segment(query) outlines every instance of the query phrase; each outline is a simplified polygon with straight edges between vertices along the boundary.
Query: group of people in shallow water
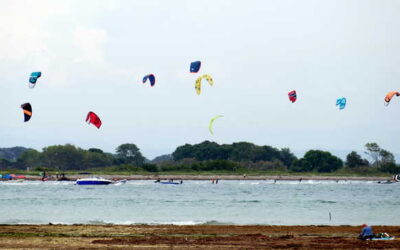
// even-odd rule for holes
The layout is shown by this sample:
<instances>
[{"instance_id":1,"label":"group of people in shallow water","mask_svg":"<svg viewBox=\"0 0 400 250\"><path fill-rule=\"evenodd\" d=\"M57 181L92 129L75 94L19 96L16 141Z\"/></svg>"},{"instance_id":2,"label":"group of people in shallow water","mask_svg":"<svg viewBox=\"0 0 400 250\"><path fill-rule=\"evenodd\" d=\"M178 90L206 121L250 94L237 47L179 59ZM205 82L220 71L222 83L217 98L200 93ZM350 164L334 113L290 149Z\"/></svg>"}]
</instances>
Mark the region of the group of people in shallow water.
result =
<instances>
[{"instance_id":1,"label":"group of people in shallow water","mask_svg":"<svg viewBox=\"0 0 400 250\"><path fill-rule=\"evenodd\" d=\"M215 178L211 179L212 184L218 184L219 180L218 178L214 179Z\"/></svg>"}]
</instances>

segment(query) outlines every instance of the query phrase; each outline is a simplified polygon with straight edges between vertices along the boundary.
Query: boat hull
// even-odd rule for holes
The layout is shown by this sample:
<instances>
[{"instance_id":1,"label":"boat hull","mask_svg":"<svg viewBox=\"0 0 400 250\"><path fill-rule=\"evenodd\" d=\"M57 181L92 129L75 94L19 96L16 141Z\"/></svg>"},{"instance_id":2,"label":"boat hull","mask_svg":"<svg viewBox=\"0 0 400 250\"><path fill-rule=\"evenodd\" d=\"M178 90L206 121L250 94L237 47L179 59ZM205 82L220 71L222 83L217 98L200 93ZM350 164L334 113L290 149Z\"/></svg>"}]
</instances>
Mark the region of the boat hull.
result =
<instances>
[{"instance_id":1,"label":"boat hull","mask_svg":"<svg viewBox=\"0 0 400 250\"><path fill-rule=\"evenodd\" d=\"M108 185L113 183L113 181L104 179L78 179L76 182L77 185Z\"/></svg>"}]
</instances>

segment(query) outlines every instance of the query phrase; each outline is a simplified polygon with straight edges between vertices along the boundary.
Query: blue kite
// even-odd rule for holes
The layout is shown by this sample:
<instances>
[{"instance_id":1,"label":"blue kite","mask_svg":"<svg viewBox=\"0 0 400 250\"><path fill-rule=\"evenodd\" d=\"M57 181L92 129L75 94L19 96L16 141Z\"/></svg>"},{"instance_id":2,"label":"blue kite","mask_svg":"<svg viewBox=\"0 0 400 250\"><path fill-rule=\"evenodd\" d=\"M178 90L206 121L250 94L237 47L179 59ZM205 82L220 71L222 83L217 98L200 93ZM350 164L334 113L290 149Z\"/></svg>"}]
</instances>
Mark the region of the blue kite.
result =
<instances>
[{"instance_id":1,"label":"blue kite","mask_svg":"<svg viewBox=\"0 0 400 250\"><path fill-rule=\"evenodd\" d=\"M36 83L39 77L40 79L41 75L41 72L32 72L29 78L29 86L30 88L34 88Z\"/></svg>"},{"instance_id":2,"label":"blue kite","mask_svg":"<svg viewBox=\"0 0 400 250\"><path fill-rule=\"evenodd\" d=\"M339 106L340 111L341 110L345 108L346 104L346 98L342 97L343 98L338 98L336 102L336 106Z\"/></svg>"},{"instance_id":3,"label":"blue kite","mask_svg":"<svg viewBox=\"0 0 400 250\"><path fill-rule=\"evenodd\" d=\"M155 76L153 74L149 74L145 76L144 75L143 82L143 83L147 83L145 82L149 79L151 87L153 87L155 84Z\"/></svg>"},{"instance_id":4,"label":"blue kite","mask_svg":"<svg viewBox=\"0 0 400 250\"><path fill-rule=\"evenodd\" d=\"M201 61L195 61L194 63L193 61L190 65L190 72L193 73L197 73L200 69L201 65Z\"/></svg>"}]
</instances>

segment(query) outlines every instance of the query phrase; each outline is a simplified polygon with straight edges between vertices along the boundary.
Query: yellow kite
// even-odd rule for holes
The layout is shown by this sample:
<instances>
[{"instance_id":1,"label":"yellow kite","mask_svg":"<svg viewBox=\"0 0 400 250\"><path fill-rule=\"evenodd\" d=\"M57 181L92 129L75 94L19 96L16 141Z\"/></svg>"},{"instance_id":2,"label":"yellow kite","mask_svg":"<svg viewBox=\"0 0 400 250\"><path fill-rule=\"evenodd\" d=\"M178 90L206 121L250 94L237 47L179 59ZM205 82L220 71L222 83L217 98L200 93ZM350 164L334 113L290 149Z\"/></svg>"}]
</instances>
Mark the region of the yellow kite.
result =
<instances>
[{"instance_id":1,"label":"yellow kite","mask_svg":"<svg viewBox=\"0 0 400 250\"><path fill-rule=\"evenodd\" d=\"M196 83L195 81L195 86L196 92L199 96L201 92L201 83L203 79L206 79L207 81L210 85L211 86L213 86L214 82L211 76L206 74L203 75L197 78Z\"/></svg>"}]
</instances>

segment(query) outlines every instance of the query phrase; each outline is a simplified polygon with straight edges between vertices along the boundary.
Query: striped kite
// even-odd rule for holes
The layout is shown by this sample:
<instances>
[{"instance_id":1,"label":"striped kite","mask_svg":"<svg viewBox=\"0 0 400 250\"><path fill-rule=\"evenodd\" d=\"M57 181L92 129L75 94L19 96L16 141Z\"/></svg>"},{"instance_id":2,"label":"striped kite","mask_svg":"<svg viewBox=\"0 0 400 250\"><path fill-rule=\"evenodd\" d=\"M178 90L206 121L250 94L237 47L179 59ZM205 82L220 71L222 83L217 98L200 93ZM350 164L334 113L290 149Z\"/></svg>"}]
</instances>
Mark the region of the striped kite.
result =
<instances>
[{"instance_id":1,"label":"striped kite","mask_svg":"<svg viewBox=\"0 0 400 250\"><path fill-rule=\"evenodd\" d=\"M297 98L297 94L295 90L291 91L288 93L289 100L293 103L296 102Z\"/></svg>"},{"instance_id":2,"label":"striped kite","mask_svg":"<svg viewBox=\"0 0 400 250\"><path fill-rule=\"evenodd\" d=\"M24 122L26 122L30 120L32 116L32 107L30 103L25 103L21 105L22 110L23 108L24 118Z\"/></svg>"}]
</instances>

